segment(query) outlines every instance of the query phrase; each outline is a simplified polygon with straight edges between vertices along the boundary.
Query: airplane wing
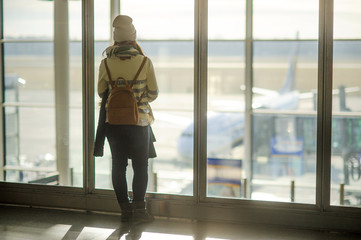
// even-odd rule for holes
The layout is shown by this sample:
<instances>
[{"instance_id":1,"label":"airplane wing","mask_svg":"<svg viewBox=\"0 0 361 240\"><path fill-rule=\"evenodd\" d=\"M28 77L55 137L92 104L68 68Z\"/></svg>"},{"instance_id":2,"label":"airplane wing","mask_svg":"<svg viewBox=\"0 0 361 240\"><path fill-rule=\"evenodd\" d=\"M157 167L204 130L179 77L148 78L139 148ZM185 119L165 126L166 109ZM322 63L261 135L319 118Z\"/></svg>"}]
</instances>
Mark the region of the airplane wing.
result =
<instances>
[{"instance_id":1,"label":"airplane wing","mask_svg":"<svg viewBox=\"0 0 361 240\"><path fill-rule=\"evenodd\" d=\"M300 99L309 99L313 98L314 95L317 94L317 90L315 89L310 92L308 92L300 93L299 96ZM345 93L351 93L358 92L360 91L360 87L347 87L349 88L345 88ZM340 90L338 89L333 89L332 94L334 95L338 95L340 92Z\"/></svg>"},{"instance_id":2,"label":"airplane wing","mask_svg":"<svg viewBox=\"0 0 361 240\"><path fill-rule=\"evenodd\" d=\"M240 99L229 100L231 99L220 100L222 99L214 100L209 100L208 105L208 113L211 109L211 111L226 112L240 112L244 111L245 107L245 104L242 98L238 98Z\"/></svg>"},{"instance_id":3,"label":"airplane wing","mask_svg":"<svg viewBox=\"0 0 361 240\"><path fill-rule=\"evenodd\" d=\"M299 98L302 99L309 99L314 98L312 97L316 94L316 90L315 92L312 91L310 92L299 93Z\"/></svg>"},{"instance_id":4,"label":"airplane wing","mask_svg":"<svg viewBox=\"0 0 361 240\"><path fill-rule=\"evenodd\" d=\"M257 87L253 87L252 90L253 93L265 96L274 96L278 95L278 92L273 90L262 88ZM245 85L241 85L240 89L243 91L246 89Z\"/></svg>"}]
</instances>

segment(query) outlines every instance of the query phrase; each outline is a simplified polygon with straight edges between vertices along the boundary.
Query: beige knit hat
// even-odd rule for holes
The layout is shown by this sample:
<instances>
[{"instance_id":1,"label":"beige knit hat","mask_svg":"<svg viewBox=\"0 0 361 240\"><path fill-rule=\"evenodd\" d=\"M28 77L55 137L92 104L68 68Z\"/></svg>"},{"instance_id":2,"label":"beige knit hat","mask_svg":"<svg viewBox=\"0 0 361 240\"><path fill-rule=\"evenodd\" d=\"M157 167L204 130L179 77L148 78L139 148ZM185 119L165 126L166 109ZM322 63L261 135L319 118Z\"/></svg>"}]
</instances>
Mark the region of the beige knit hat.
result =
<instances>
[{"instance_id":1,"label":"beige knit hat","mask_svg":"<svg viewBox=\"0 0 361 240\"><path fill-rule=\"evenodd\" d=\"M136 39L136 30L132 22L133 20L129 16L123 15L119 15L114 19L113 24L114 30L113 35L114 41L118 42L127 41L135 41Z\"/></svg>"}]
</instances>

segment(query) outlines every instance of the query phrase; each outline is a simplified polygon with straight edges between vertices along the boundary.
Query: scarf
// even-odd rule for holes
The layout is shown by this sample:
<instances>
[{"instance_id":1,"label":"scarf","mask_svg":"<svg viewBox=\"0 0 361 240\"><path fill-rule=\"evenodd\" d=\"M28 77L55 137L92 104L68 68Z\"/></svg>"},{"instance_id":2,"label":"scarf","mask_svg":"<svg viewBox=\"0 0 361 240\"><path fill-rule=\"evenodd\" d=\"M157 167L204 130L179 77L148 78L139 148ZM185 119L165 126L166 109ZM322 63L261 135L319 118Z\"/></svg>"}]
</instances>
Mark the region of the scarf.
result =
<instances>
[{"instance_id":1,"label":"scarf","mask_svg":"<svg viewBox=\"0 0 361 240\"><path fill-rule=\"evenodd\" d=\"M114 56L123 59L128 59L132 57L140 54L144 55L139 45L134 41L126 41L124 42L120 42L122 43L115 42L114 45L107 47L103 53L104 54L105 53L108 58L110 58Z\"/></svg>"}]
</instances>

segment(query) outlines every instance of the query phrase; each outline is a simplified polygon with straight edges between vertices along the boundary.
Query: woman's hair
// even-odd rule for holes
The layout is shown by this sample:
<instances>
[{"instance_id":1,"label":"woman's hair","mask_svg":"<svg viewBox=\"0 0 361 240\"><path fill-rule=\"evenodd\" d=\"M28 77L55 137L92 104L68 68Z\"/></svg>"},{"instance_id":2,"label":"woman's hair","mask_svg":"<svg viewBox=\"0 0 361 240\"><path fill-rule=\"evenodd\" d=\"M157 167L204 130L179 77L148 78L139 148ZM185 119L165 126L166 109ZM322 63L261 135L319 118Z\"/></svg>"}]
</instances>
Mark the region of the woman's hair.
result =
<instances>
[{"instance_id":1,"label":"woman's hair","mask_svg":"<svg viewBox=\"0 0 361 240\"><path fill-rule=\"evenodd\" d=\"M137 50L138 50L141 55L145 56L145 55L142 49L139 44L135 41L129 41L117 42L115 41L114 43L103 51L102 56L107 55L108 58L109 56L109 52L113 52L111 51L107 51L110 50L113 48L116 48L122 46L127 46L133 47Z\"/></svg>"}]
</instances>

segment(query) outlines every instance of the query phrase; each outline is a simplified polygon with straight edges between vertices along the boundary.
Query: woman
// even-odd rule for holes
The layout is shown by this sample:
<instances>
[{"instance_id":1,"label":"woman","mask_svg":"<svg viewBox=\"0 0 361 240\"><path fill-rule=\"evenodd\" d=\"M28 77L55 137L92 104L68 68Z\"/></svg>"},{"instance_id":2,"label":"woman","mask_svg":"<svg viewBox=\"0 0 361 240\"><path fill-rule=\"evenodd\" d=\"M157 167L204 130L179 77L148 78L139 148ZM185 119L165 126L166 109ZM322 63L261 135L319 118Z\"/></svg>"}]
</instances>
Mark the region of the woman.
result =
<instances>
[{"instance_id":1,"label":"woman","mask_svg":"<svg viewBox=\"0 0 361 240\"><path fill-rule=\"evenodd\" d=\"M152 148L152 132L149 124L153 121L151 109L148 103L154 101L158 95L158 89L153 66L151 60L147 58L143 67L140 68L145 57L141 49L136 41L136 31L133 25L132 20L129 16L119 15L114 19L113 24L114 31L113 36L114 40L114 44L105 50L106 58L102 60L99 68L98 91L99 96L103 98L107 98L108 91L112 89L109 79L110 77L114 81L120 77L125 78L130 85L139 68L141 69L135 83L132 88L135 96L138 102L139 119L137 125L112 125L108 123L106 115L104 124L105 134L109 143L112 156L112 179L113 185L122 213L121 221L127 221L131 220L138 221L150 221L154 218L146 211L145 196L148 180L148 159L150 156L150 145ZM132 158L132 165L134 173L132 186L133 190L133 198L131 202L128 195L126 176L126 168L128 164L128 158ZM125 85L125 82L118 82L119 85Z\"/></svg>"}]
</instances>

